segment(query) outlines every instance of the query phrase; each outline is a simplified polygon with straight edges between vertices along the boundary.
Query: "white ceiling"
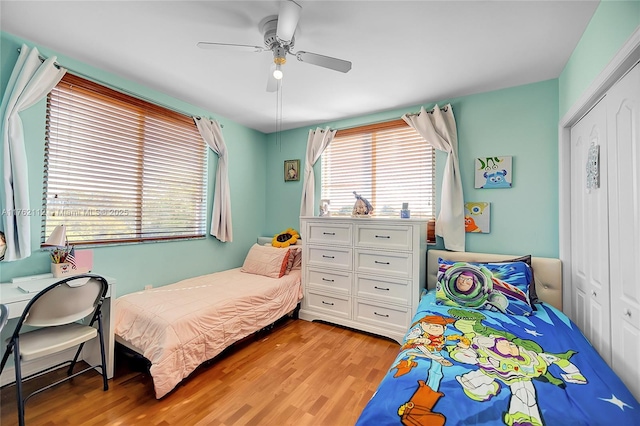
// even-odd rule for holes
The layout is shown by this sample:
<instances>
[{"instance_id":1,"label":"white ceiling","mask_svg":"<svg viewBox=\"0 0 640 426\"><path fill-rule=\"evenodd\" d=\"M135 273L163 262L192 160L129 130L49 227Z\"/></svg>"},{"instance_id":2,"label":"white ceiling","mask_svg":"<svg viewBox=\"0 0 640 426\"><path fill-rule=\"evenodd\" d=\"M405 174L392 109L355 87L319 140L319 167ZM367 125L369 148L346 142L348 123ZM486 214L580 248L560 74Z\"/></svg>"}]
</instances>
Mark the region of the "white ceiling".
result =
<instances>
[{"instance_id":1,"label":"white ceiling","mask_svg":"<svg viewBox=\"0 0 640 426\"><path fill-rule=\"evenodd\" d=\"M352 70L346 74L300 62L293 56L288 56L282 88L282 130L389 110L431 103L461 96L557 78L560 74L598 5L598 1L554 0L468 1L324 1L296 0L302 7L294 49L350 60L353 64ZM263 45L259 24L264 17L278 14L279 1L14 1L0 0L0 29L72 58L151 88L211 112L224 123L224 118L266 133L276 131L277 94L265 92L272 56L270 52L235 52L199 49L195 44L200 41Z\"/></svg>"}]
</instances>

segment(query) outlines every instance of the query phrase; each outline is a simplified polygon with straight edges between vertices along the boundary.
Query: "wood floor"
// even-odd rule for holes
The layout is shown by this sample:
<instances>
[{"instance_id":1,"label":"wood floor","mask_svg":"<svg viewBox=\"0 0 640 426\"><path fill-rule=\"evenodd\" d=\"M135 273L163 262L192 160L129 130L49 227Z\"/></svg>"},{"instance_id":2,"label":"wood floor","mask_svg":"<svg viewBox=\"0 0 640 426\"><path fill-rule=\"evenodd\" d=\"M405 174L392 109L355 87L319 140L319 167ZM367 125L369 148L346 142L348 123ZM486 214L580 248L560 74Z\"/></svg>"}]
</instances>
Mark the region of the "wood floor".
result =
<instances>
[{"instance_id":1,"label":"wood floor","mask_svg":"<svg viewBox=\"0 0 640 426\"><path fill-rule=\"evenodd\" d=\"M26 404L26 426L45 425L161 425L323 425L332 426L353 425L398 353L399 345L393 341L327 324L288 319L277 325L271 332L248 339L197 370L171 393L160 400L155 399L152 380L141 364L118 352L116 358L116 370L107 392L102 391L101 377L92 371L33 397ZM17 424L15 386L6 386L0 390L0 425L5 426ZM27 383L26 390L38 387L38 383ZM50 375L63 374L57 370Z\"/></svg>"}]
</instances>

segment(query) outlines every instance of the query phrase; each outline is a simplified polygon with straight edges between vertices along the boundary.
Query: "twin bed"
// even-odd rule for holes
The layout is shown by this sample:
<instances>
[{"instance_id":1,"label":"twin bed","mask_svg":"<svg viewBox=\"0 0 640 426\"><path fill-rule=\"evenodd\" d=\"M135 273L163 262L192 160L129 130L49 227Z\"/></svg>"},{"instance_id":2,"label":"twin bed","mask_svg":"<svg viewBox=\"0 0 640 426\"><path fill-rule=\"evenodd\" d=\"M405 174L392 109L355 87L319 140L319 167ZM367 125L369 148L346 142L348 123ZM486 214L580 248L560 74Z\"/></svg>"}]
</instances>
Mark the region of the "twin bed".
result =
<instances>
[{"instance_id":1,"label":"twin bed","mask_svg":"<svg viewBox=\"0 0 640 426\"><path fill-rule=\"evenodd\" d=\"M242 267L187 279L177 283L121 296L115 300L115 338L118 343L141 355L151 363L150 370L157 399L164 397L204 362L211 359L236 342L272 324L282 317L293 314L302 296L299 260L301 253L298 247L282 249L255 244L249 252Z\"/></svg>"},{"instance_id":2,"label":"twin bed","mask_svg":"<svg viewBox=\"0 0 640 426\"><path fill-rule=\"evenodd\" d=\"M398 355L377 390L360 415L356 425L500 425L640 425L640 404L571 321L562 312L562 265L558 259L450 252L432 249L428 253L427 287ZM300 250L293 248L287 261L282 259L286 249L264 248L254 245L243 267L190 279L171 285L123 296L116 300L116 340L149 359L157 398L163 397L202 363L214 357L229 345L270 324L295 309L302 296L300 270L292 265L293 258L299 262ZM250 255L259 251L260 257Z\"/></svg>"},{"instance_id":3,"label":"twin bed","mask_svg":"<svg viewBox=\"0 0 640 426\"><path fill-rule=\"evenodd\" d=\"M399 353L377 390L360 415L358 425L640 425L640 406L634 397L572 322L561 311L561 262L556 259L530 257L514 259L508 256L429 250L428 255L428 291L423 296ZM528 300L531 310L525 306Z\"/></svg>"}]
</instances>

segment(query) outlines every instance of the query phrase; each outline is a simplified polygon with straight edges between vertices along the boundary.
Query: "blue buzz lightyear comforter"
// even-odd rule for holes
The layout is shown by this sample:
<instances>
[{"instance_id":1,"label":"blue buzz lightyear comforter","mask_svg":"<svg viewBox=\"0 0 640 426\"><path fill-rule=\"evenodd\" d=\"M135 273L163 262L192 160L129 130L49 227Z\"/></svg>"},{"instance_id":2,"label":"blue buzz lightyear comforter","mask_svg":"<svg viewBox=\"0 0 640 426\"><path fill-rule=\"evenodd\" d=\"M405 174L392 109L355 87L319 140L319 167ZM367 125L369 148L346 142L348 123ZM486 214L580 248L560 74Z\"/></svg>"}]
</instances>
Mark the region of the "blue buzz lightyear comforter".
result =
<instances>
[{"instance_id":1,"label":"blue buzz lightyear comforter","mask_svg":"<svg viewBox=\"0 0 640 426\"><path fill-rule=\"evenodd\" d=\"M482 310L438 304L433 289L423 297L397 358L360 416L357 425L601 425L640 425L640 404L566 315L549 305L542 303L535 304L536 312L528 316L510 315L494 310Z\"/></svg>"}]
</instances>

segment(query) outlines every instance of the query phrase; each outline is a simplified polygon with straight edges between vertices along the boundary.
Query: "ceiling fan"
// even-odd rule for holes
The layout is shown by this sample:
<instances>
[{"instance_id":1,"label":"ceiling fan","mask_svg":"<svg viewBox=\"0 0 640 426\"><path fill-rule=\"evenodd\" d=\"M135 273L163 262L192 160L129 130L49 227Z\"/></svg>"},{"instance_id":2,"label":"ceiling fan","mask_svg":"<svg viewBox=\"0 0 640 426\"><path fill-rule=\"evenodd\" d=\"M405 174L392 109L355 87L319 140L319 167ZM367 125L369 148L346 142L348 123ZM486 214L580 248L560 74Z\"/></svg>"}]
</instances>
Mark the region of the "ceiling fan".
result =
<instances>
[{"instance_id":1,"label":"ceiling fan","mask_svg":"<svg viewBox=\"0 0 640 426\"><path fill-rule=\"evenodd\" d=\"M278 81L283 78L282 67L286 62L286 55L294 55L299 61L346 73L351 69L352 63L348 61L305 51L294 51L295 35L302 7L293 0L280 1L279 13L261 20L260 30L264 38L264 46L211 42L199 42L196 46L205 49L241 50L255 52L265 52L269 51L273 53L273 62L267 86L267 91L277 91Z\"/></svg>"}]
</instances>

